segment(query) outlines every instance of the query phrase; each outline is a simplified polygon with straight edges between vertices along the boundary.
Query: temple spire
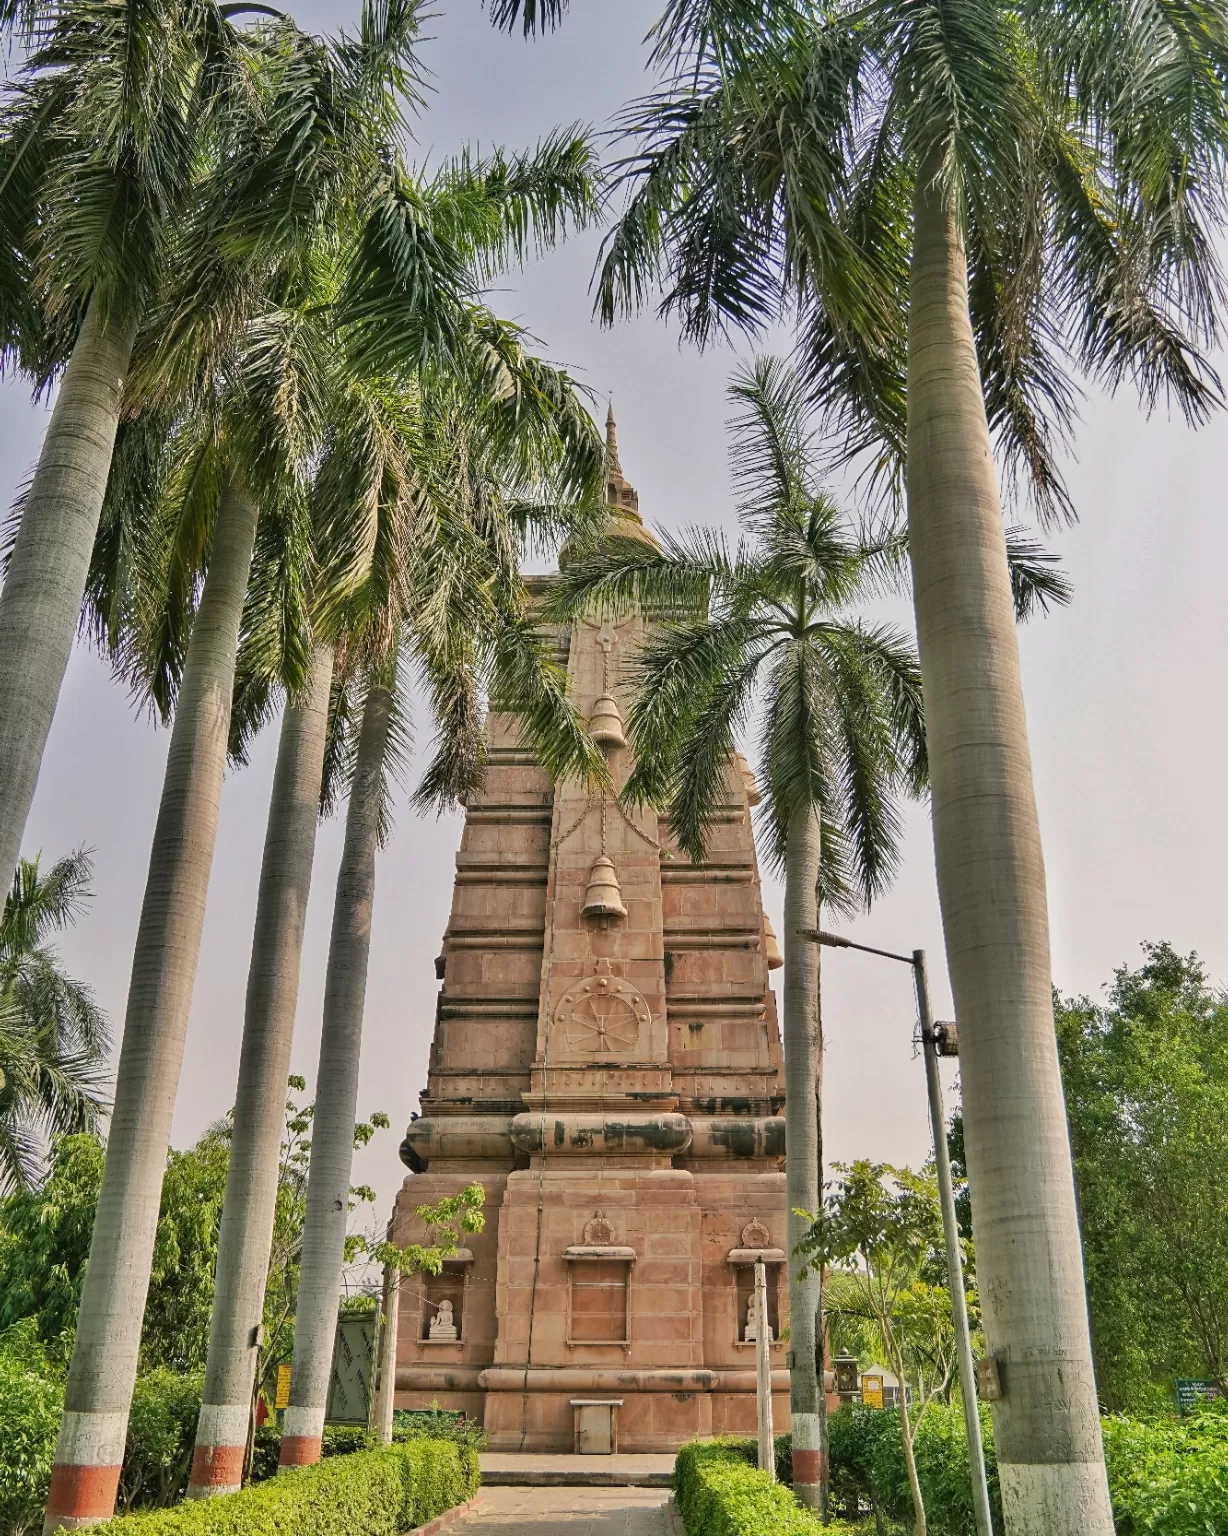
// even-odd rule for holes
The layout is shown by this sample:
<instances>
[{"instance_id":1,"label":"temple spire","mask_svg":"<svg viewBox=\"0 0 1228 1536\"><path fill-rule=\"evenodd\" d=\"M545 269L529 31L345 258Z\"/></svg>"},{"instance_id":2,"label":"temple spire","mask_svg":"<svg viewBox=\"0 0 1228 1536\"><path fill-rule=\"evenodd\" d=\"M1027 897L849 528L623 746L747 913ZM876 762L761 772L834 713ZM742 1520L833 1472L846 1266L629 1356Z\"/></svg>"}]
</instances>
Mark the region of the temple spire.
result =
<instances>
[{"instance_id":1,"label":"temple spire","mask_svg":"<svg viewBox=\"0 0 1228 1536\"><path fill-rule=\"evenodd\" d=\"M621 467L618 450L616 424L611 400L608 405L606 424L606 440L608 461L611 472L621 475Z\"/></svg>"},{"instance_id":2,"label":"temple spire","mask_svg":"<svg viewBox=\"0 0 1228 1536\"><path fill-rule=\"evenodd\" d=\"M608 408L606 423L607 474L607 503L623 516L637 523L641 521L638 508L638 494L626 479L623 473L618 450L616 425L611 402Z\"/></svg>"}]
</instances>

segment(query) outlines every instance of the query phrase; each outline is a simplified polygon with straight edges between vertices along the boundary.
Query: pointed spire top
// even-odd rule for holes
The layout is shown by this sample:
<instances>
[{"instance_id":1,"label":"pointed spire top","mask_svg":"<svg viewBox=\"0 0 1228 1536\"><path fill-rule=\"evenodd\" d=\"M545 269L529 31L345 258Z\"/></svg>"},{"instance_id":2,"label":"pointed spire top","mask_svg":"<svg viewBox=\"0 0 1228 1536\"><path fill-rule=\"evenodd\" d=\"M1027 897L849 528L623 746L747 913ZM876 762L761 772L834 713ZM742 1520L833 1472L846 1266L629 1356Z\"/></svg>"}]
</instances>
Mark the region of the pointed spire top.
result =
<instances>
[{"instance_id":1,"label":"pointed spire top","mask_svg":"<svg viewBox=\"0 0 1228 1536\"><path fill-rule=\"evenodd\" d=\"M608 404L606 423L606 435L607 453L610 470L615 473L621 474L621 466L618 451L616 425L611 399Z\"/></svg>"}]
</instances>

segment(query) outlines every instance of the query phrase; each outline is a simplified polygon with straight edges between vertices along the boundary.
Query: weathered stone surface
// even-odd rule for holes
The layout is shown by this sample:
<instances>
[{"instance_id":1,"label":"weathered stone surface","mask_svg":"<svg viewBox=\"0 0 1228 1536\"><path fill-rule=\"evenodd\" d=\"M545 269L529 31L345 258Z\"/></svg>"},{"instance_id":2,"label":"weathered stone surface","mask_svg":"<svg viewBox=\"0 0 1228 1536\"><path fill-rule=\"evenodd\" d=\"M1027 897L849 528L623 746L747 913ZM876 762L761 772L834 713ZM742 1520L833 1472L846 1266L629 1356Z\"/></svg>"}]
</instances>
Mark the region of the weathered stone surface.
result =
<instances>
[{"instance_id":1,"label":"weathered stone surface","mask_svg":"<svg viewBox=\"0 0 1228 1536\"><path fill-rule=\"evenodd\" d=\"M429 1339L429 1319L445 1290L419 1276L402 1283L396 1405L457 1407L483 1420L496 1450L571 1450L574 1397L617 1396L619 1447L628 1452L668 1451L694 1435L755 1431L753 1346L743 1340L745 1303L736 1254L785 1246L783 1070L748 792L754 789L744 762L731 762L706 861L698 867L669 846L668 830L649 809L631 813L574 783L553 785L522 746L509 717L491 714L491 768L484 791L468 804L441 964L441 988L426 1091L402 1149L410 1168L393 1216L398 1241L422 1237L413 1209L478 1180L486 1191L486 1230L469 1241L473 1260L452 1276L457 1343ZM578 625L564 640L573 697L587 715L610 696L626 719L628 667L645 626L637 615ZM595 861L610 859L626 917L586 917L582 911ZM773 1344L775 1417L778 1429L789 1427L784 1348ZM622 516L638 517L636 495L616 468L609 500ZM630 750L614 741L607 750L616 785L631 772ZM787 1326L787 1287L780 1279L770 1315Z\"/></svg>"}]
</instances>

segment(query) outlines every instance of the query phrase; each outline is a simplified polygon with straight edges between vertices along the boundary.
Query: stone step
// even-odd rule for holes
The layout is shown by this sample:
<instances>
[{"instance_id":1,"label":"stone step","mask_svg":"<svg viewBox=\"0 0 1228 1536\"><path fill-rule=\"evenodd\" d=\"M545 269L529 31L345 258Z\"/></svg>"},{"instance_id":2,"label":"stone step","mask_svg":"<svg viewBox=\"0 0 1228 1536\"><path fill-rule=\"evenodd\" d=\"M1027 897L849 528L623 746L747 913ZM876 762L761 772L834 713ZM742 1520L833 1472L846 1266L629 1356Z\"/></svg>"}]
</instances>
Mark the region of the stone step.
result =
<instances>
[{"instance_id":1,"label":"stone step","mask_svg":"<svg viewBox=\"0 0 1228 1536\"><path fill-rule=\"evenodd\" d=\"M483 1452L480 1457L482 1484L486 1487L535 1487L588 1486L667 1487L672 1485L674 1457L670 1454L575 1455L560 1453Z\"/></svg>"}]
</instances>

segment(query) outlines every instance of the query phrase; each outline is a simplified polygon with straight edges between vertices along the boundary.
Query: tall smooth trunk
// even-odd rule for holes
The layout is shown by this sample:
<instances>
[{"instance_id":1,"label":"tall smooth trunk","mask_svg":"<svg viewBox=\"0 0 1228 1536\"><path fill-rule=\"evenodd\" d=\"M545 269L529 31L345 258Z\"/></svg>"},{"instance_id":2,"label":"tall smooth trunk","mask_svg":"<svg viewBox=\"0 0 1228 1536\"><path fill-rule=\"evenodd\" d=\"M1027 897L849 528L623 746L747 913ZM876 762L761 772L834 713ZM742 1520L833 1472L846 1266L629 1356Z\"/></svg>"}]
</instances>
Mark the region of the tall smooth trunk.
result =
<instances>
[{"instance_id":1,"label":"tall smooth trunk","mask_svg":"<svg viewBox=\"0 0 1228 1536\"><path fill-rule=\"evenodd\" d=\"M984 1328L989 1351L999 1362L1004 1396L994 1407L995 1439L1007 1532L1016 1536L1112 1536L1113 1524L1104 1466L1068 1132L1054 1031L1045 873L1033 785L1002 515L968 306L966 258L953 214L936 189L932 169L918 179L909 325L907 480L915 610L926 705L938 886L960 1037L966 1144Z\"/></svg>"},{"instance_id":2,"label":"tall smooth trunk","mask_svg":"<svg viewBox=\"0 0 1228 1536\"><path fill-rule=\"evenodd\" d=\"M79 621L86 580L111 465L123 391L135 337L136 323L119 314L106 319L97 301L92 299L59 389L0 594L0 871L6 880L16 866L44 752Z\"/></svg>"},{"instance_id":3,"label":"tall smooth trunk","mask_svg":"<svg viewBox=\"0 0 1228 1536\"><path fill-rule=\"evenodd\" d=\"M253 548L258 509L232 480L222 495L207 578L192 631L170 745L133 962L115 1099L48 1503L46 1530L91 1524L109 1517L113 1511L134 1381L173 1110L180 1072L214 849L226 755L239 627Z\"/></svg>"},{"instance_id":4,"label":"tall smooth trunk","mask_svg":"<svg viewBox=\"0 0 1228 1536\"><path fill-rule=\"evenodd\" d=\"M309 1464L319 1460L330 1382L348 1211L365 996L374 897L382 771L394 699L388 689L373 685L368 692L358 746L336 894L326 980L323 1026L317 1080L289 1404L285 1412L280 1459L281 1467Z\"/></svg>"},{"instance_id":5,"label":"tall smooth trunk","mask_svg":"<svg viewBox=\"0 0 1228 1536\"><path fill-rule=\"evenodd\" d=\"M242 1484L277 1195L286 1088L292 1049L305 921L311 884L334 658L331 646L317 645L304 695L285 709L275 770L259 887L226 1191L221 1219L206 1376L188 1495L199 1497L236 1491Z\"/></svg>"},{"instance_id":6,"label":"tall smooth trunk","mask_svg":"<svg viewBox=\"0 0 1228 1536\"><path fill-rule=\"evenodd\" d=\"M784 1039L786 1085L786 1187L790 1305L790 1395L794 1490L801 1503L819 1508L824 1477L822 1454L821 1384L817 1367L816 1324L821 1287L815 1273L802 1274L807 1260L795 1252L810 1225L797 1211L818 1213L821 1201L817 1102L819 1027L819 945L799 936L799 930L815 931L818 919L816 892L820 853L820 821L813 808L795 812L788 827L785 858Z\"/></svg>"}]
</instances>

